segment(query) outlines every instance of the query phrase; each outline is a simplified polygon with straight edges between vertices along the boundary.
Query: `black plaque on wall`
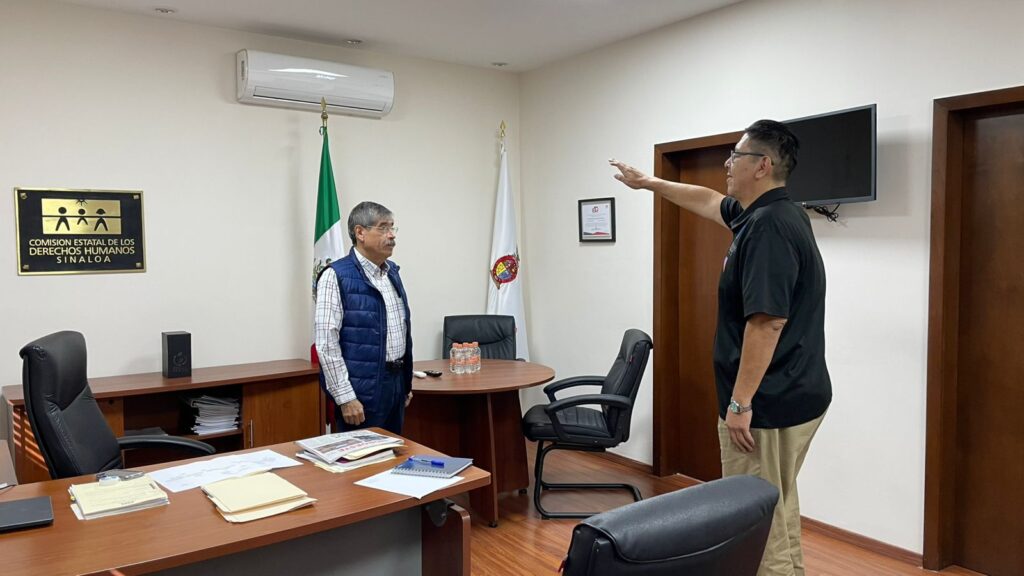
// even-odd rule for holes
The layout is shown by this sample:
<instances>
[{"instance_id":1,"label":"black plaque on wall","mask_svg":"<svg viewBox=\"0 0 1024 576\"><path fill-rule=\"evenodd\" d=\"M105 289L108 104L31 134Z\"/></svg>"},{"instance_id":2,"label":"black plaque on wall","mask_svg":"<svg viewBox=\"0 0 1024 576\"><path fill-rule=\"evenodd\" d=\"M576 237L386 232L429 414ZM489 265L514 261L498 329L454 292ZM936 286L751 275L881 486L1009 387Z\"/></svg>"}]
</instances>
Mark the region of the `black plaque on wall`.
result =
<instances>
[{"instance_id":1,"label":"black plaque on wall","mask_svg":"<svg viewBox=\"0 0 1024 576\"><path fill-rule=\"evenodd\" d=\"M84 190L60 189L15 188L16 220L18 248L18 275L75 274L88 273L145 272L143 209L142 191Z\"/></svg>"}]
</instances>

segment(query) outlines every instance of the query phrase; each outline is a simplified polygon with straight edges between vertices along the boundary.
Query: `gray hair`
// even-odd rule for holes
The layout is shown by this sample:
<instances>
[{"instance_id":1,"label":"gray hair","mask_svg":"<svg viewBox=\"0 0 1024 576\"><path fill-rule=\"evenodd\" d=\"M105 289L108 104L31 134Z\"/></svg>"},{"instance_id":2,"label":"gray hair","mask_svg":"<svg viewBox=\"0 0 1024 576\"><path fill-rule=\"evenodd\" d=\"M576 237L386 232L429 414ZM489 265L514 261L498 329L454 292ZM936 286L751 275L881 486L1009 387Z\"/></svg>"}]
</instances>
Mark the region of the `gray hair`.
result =
<instances>
[{"instance_id":1,"label":"gray hair","mask_svg":"<svg viewBox=\"0 0 1024 576\"><path fill-rule=\"evenodd\" d=\"M356 245L355 226L362 226L365 228L371 228L378 224L380 221L393 218L393 213L388 209L382 205L371 201L365 201L356 205L351 211L348 218L348 233L353 246Z\"/></svg>"}]
</instances>

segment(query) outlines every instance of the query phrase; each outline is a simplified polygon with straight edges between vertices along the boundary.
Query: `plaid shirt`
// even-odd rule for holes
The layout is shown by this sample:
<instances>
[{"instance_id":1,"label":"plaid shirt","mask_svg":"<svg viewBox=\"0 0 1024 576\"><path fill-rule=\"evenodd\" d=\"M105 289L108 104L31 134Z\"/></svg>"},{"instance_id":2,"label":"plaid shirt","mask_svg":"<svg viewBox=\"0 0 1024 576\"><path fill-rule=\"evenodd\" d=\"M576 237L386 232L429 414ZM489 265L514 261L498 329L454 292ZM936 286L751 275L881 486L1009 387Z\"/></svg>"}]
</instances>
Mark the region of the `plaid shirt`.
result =
<instances>
[{"instance_id":1,"label":"plaid shirt","mask_svg":"<svg viewBox=\"0 0 1024 576\"><path fill-rule=\"evenodd\" d=\"M317 296L314 314L315 345L327 388L338 405L357 399L350 382L340 346L340 331L343 315L340 291L336 273L322 273L317 284ZM383 295L387 316L386 361L400 360L405 354L406 330L406 313L399 294L388 278L389 265L386 261L379 267L364 257L358 250L353 250L370 283Z\"/></svg>"}]
</instances>

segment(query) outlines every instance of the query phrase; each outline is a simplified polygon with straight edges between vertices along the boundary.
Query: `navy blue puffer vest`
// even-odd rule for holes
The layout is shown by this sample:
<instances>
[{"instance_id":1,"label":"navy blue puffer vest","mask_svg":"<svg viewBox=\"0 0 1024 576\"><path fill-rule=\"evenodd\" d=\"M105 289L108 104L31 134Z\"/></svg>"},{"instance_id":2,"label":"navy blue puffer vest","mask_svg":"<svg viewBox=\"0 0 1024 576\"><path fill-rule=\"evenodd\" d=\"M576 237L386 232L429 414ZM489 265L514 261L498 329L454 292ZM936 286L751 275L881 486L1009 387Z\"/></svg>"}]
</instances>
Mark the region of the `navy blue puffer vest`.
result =
<instances>
[{"instance_id":1,"label":"navy blue puffer vest","mask_svg":"<svg viewBox=\"0 0 1024 576\"><path fill-rule=\"evenodd\" d=\"M340 290L343 313L342 324L339 337L342 353L353 389L366 411L378 413L382 410L390 410L389 406L379 406L378 383L384 374L386 355L387 319L385 303L382 295L369 281L352 248L347 256L334 262L330 266L336 273ZM389 269L388 277L400 296L405 312L406 340L402 381L405 395L411 390L412 372L412 348L410 314L406 292L398 273L399 267L388 260Z\"/></svg>"}]
</instances>

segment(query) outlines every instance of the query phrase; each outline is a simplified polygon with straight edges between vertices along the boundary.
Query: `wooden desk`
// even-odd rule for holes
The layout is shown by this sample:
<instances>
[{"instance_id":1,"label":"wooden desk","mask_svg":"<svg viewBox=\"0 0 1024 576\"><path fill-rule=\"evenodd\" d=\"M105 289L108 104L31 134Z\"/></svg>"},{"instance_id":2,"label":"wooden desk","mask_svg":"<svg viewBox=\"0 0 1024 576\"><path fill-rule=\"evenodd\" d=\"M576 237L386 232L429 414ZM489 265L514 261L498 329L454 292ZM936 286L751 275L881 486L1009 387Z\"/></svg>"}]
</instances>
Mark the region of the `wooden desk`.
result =
<instances>
[{"instance_id":1,"label":"wooden desk","mask_svg":"<svg viewBox=\"0 0 1024 576\"><path fill-rule=\"evenodd\" d=\"M68 485L93 481L91 476L20 485L0 495L0 501L46 495L52 498L54 522L51 526L0 534L2 571L4 575L102 573L116 568L128 576L190 565L202 568L201 561L226 562L259 552L258 548L318 535L344 526L366 523L489 484L491 475L473 466L462 472L463 481L427 496L423 500L354 485L356 481L394 467L396 460L333 475L308 463L298 466L274 471L318 500L313 506L245 524L229 524L215 510L213 505L198 488L169 494L170 505L136 512L86 521L77 521L69 507ZM422 520L421 539L423 575L469 575L469 514L457 507L440 529L427 520ZM351 551L346 542L337 541L324 551L336 564L343 565ZM430 448L409 441L401 453L437 453ZM298 447L290 442L267 447L293 457ZM150 471L170 465L162 464L141 468ZM209 458L205 457L174 463L178 464Z\"/></svg>"},{"instance_id":2,"label":"wooden desk","mask_svg":"<svg viewBox=\"0 0 1024 576\"><path fill-rule=\"evenodd\" d=\"M159 372L88 379L90 387L115 436L121 436L128 430L159 427L169 434L199 438L191 433L194 411L180 401L181 396L204 394L230 396L240 399L240 429L232 432L203 436L202 440L212 444L221 452L268 445L324 434L323 399L318 380L318 369L308 361L294 359L194 369L191 377L167 379ZM20 484L48 480L49 474L35 440L25 408L22 385L3 387L10 422L9 439L16 473ZM126 467L153 462L140 460L144 453L125 452ZM180 457L180 451L169 456L161 450L164 460Z\"/></svg>"},{"instance_id":3,"label":"wooden desk","mask_svg":"<svg viewBox=\"0 0 1024 576\"><path fill-rule=\"evenodd\" d=\"M448 371L448 360L415 361L414 370L441 370L442 377L413 378L414 399L406 411L403 432L406 436L449 453L473 458L476 465L492 473L493 481L488 487L470 492L471 508L493 527L498 523L498 493L527 489L529 485L529 470L526 458L525 441L521 431L522 414L518 390L551 381L555 372L545 365L520 361L484 359L479 373L456 375Z\"/></svg>"}]
</instances>

